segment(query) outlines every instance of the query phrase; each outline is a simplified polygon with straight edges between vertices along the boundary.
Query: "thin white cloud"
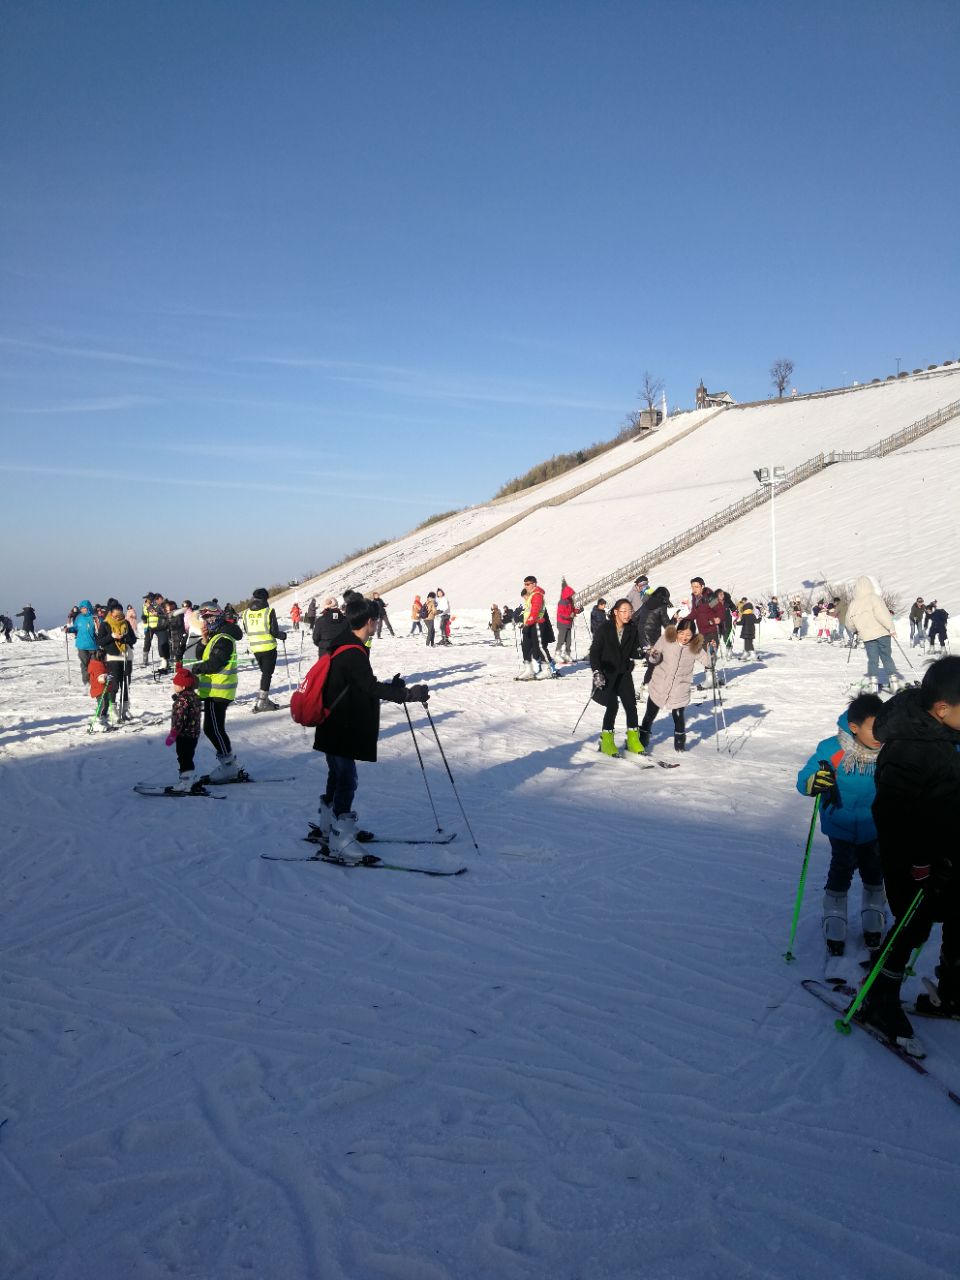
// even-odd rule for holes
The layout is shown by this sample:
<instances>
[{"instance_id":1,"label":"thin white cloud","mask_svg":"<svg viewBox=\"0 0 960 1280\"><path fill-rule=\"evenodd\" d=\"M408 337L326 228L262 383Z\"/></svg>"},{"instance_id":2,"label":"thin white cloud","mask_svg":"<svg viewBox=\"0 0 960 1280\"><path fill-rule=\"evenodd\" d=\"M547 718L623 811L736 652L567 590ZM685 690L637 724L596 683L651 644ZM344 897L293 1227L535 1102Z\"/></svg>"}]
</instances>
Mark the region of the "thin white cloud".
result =
<instances>
[{"instance_id":1,"label":"thin white cloud","mask_svg":"<svg viewBox=\"0 0 960 1280\"><path fill-rule=\"evenodd\" d=\"M11 407L0 410L8 414L27 415L67 414L99 413L119 412L157 402L153 397L132 395L128 396L101 397L77 401L54 402L28 407Z\"/></svg>"},{"instance_id":2,"label":"thin white cloud","mask_svg":"<svg viewBox=\"0 0 960 1280\"><path fill-rule=\"evenodd\" d=\"M385 392L425 399L466 402L508 404L532 407L581 409L617 413L623 410L623 404L560 394L547 389L507 379L478 380L445 376L429 371L390 365L314 357L249 357L249 363L322 372L334 380L358 385Z\"/></svg>"},{"instance_id":3,"label":"thin white cloud","mask_svg":"<svg viewBox=\"0 0 960 1280\"><path fill-rule=\"evenodd\" d=\"M66 467L0 463L0 472L12 474L52 476L85 481L101 481L140 485L151 484L169 488L181 488L303 494L333 498L337 497L337 489L331 482L346 479L365 484L371 477L358 474L347 476L328 471L300 474L317 476L317 484L303 485L272 482L219 480L207 477L197 478L185 476L163 477L147 474L137 474L97 468ZM361 495L364 502L379 502L416 506L422 503L422 495L407 496L394 493L372 493L365 486Z\"/></svg>"}]
</instances>

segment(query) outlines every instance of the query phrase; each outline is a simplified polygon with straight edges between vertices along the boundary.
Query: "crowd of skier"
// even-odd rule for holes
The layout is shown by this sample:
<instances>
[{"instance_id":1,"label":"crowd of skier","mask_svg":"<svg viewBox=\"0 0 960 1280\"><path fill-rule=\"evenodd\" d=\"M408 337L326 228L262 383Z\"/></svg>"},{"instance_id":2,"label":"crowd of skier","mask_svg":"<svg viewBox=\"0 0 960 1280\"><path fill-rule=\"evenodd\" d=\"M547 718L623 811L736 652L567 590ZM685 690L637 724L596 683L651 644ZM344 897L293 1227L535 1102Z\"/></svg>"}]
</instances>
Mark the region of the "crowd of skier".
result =
<instances>
[{"instance_id":1,"label":"crowd of skier","mask_svg":"<svg viewBox=\"0 0 960 1280\"><path fill-rule=\"evenodd\" d=\"M949 654L946 610L918 596L909 610L910 646L941 657L929 663L921 681L905 686L891 648L897 641L894 620L873 579L861 576L849 597L791 598L785 610L775 595L757 604L693 577L688 595L674 605L669 590L640 575L622 598L596 600L588 614L590 701L602 708L599 752L617 757L616 720L623 711L626 755L649 754L654 723L662 712L670 712L676 753L688 749L686 715L699 669L701 694L713 693L719 740L726 661L756 656L754 644L764 621L792 623L790 638L865 648L868 668L862 689L840 713L834 735L821 740L797 775L797 790L812 797L832 854L822 900L823 933L829 957L842 956L848 941L848 896L855 874L861 879L860 935L875 965L858 999L857 1018L910 1055L924 1054L899 997L906 964L939 920L943 926L937 979L915 1003L916 1014L960 1018L960 886L954 873L953 808L960 783L960 658ZM258 588L242 611L212 599L197 605L148 591L139 609L111 597L102 605L83 598L70 612L65 631L73 637L83 682L95 704L91 730L102 731L131 720L130 687L136 661L159 681L169 678L173 692L168 745L176 747L178 777L164 792L180 795L244 778L227 730L227 714L238 690L238 644L244 636L260 677L254 712L279 710L269 696L279 650L288 638L264 589ZM378 681L370 664L370 644L385 631L395 637L384 599L351 591L290 609L291 629L308 628L319 657L312 689L316 713L298 721L314 727L314 749L324 754L328 773L315 830L323 855L341 860L353 856L363 839L354 806L358 760L376 761L380 701L428 703L428 685ZM488 625L494 645L502 646L504 629L512 628L520 664L518 680L556 679L566 665L579 661L576 621L586 608L564 579L552 623L544 588L533 574L525 576L517 606L493 604ZM445 592L440 587L412 600L409 630L427 645L451 645L452 609ZM198 774L194 757L202 734L215 750L216 766ZM23 639L38 639L35 610L27 604L20 612ZM13 622L0 614L0 627L10 642ZM918 841L913 821L924 813L924 838ZM888 906L894 923L883 937Z\"/></svg>"}]
</instances>

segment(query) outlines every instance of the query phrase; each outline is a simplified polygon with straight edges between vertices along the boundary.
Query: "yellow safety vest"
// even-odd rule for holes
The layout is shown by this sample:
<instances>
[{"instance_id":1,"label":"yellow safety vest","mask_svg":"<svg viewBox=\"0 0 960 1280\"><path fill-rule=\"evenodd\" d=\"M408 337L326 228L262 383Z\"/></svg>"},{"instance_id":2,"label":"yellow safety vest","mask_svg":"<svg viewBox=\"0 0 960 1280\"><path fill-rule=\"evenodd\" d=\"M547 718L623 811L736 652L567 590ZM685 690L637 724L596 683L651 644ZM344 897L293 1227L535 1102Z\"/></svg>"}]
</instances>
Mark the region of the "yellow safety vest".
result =
<instances>
[{"instance_id":1,"label":"yellow safety vest","mask_svg":"<svg viewBox=\"0 0 960 1280\"><path fill-rule=\"evenodd\" d=\"M269 627L270 606L257 610L246 609L243 615L243 627L248 639L250 651L254 653L276 650L277 646L276 638L270 634Z\"/></svg>"},{"instance_id":2,"label":"yellow safety vest","mask_svg":"<svg viewBox=\"0 0 960 1280\"><path fill-rule=\"evenodd\" d=\"M197 684L196 691L200 699L216 698L232 702L236 696L238 681L236 643L232 637L224 633L218 633L210 639L205 647L200 662L205 662L209 657L213 647L220 640L227 640L231 646L231 657L227 664L221 671L214 673L196 673Z\"/></svg>"}]
</instances>

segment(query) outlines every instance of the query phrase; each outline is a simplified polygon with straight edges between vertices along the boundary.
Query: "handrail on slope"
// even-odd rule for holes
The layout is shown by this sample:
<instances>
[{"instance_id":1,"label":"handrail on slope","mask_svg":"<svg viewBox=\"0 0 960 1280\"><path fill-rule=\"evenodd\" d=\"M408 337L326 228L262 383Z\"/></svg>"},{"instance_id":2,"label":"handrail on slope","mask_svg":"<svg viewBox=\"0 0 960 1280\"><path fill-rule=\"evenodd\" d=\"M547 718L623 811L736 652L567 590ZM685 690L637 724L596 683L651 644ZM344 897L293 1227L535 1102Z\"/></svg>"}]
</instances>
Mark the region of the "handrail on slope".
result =
<instances>
[{"instance_id":1,"label":"handrail on slope","mask_svg":"<svg viewBox=\"0 0 960 1280\"><path fill-rule=\"evenodd\" d=\"M580 607L614 587L631 581L641 571L646 572L692 546L771 499L771 492L765 487L748 495L643 555L578 591L574 602ZM792 469L776 487L781 492L798 484L836 463L865 460L884 456L901 448L960 415L960 399L890 435L864 450L821 453Z\"/></svg>"}]
</instances>

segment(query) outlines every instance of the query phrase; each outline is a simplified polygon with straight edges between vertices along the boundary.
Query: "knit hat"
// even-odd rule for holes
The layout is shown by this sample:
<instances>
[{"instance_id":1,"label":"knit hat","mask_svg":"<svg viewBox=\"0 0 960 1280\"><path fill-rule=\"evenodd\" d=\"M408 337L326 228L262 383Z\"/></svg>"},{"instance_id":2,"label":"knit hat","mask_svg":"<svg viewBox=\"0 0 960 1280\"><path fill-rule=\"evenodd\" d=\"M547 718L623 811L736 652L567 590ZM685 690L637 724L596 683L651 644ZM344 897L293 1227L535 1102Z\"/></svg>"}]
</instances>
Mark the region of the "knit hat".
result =
<instances>
[{"instance_id":1,"label":"knit hat","mask_svg":"<svg viewBox=\"0 0 960 1280\"><path fill-rule=\"evenodd\" d=\"M268 591L264 588L257 588L252 593L252 598L255 599L266 601L268 600Z\"/></svg>"},{"instance_id":2,"label":"knit hat","mask_svg":"<svg viewBox=\"0 0 960 1280\"><path fill-rule=\"evenodd\" d=\"M192 689L196 684L196 678L191 672L182 666L178 666L174 675L172 683L175 688Z\"/></svg>"}]
</instances>

